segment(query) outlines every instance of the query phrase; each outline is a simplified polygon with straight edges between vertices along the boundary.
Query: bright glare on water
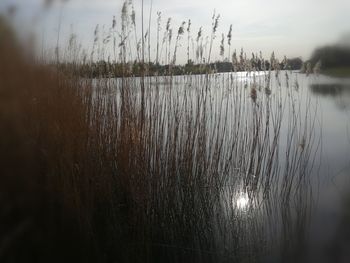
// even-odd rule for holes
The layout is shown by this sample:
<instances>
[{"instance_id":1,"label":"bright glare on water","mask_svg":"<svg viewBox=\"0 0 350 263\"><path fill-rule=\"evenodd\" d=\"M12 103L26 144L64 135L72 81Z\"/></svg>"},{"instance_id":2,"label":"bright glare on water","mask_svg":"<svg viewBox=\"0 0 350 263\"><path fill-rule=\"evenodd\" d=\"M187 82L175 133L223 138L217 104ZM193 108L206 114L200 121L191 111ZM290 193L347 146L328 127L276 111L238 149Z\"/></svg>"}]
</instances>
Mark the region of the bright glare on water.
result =
<instances>
[{"instance_id":1,"label":"bright glare on water","mask_svg":"<svg viewBox=\"0 0 350 263\"><path fill-rule=\"evenodd\" d=\"M237 199L236 200L236 207L240 210L246 210L248 208L249 202L249 198L247 194L246 193L244 194L239 195Z\"/></svg>"}]
</instances>

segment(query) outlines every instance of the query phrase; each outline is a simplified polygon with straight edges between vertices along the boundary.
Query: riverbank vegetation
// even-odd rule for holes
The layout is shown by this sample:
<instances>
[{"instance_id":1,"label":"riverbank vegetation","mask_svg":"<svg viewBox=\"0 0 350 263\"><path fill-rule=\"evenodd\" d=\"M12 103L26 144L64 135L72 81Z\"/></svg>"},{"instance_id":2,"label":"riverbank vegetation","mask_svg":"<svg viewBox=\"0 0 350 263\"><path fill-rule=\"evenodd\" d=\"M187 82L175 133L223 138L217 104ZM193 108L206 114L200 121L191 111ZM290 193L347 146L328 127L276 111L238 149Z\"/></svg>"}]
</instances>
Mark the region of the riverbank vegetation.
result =
<instances>
[{"instance_id":1,"label":"riverbank vegetation","mask_svg":"<svg viewBox=\"0 0 350 263\"><path fill-rule=\"evenodd\" d=\"M25 59L6 26L1 27L0 50L2 61L0 65L0 106L1 164L0 262L7 262L223 262L258 262L262 257L296 261L302 253L312 202L311 175L320 140L313 134L316 122L310 100L298 97L298 85L289 81L292 73L281 69L281 64L273 53L267 63L256 54L249 60L243 51L232 56L230 74L209 74L217 65L211 61L212 40L203 63L203 50L201 33L197 35L198 54L197 65L187 64L187 71L182 72L175 62L180 39L188 29L181 23L173 44L170 21L166 23L164 44L166 67L146 61L149 54L148 39L134 42L129 36L135 27L135 15L130 1L123 5L119 44L111 39L113 50L118 56L113 63L95 62L93 58L85 63L83 52L77 49L73 38L65 54L81 59L65 63L57 47L56 65ZM96 29L95 47L91 55L103 54ZM217 32L219 15L213 14L212 41ZM132 48L139 62L132 64L129 58ZM241 81L236 71L245 71L246 80ZM265 71L261 78L256 73L260 68ZM281 126L289 127L287 133L281 133ZM116 27L113 21L111 38ZM101 43L110 44L104 37ZM285 75L286 83L280 80ZM155 57L160 60L160 53Z\"/></svg>"},{"instance_id":2,"label":"riverbank vegetation","mask_svg":"<svg viewBox=\"0 0 350 263\"><path fill-rule=\"evenodd\" d=\"M346 46L334 45L332 46L327 46L316 49L312 55L310 61L310 62L314 67L319 61L320 65L320 69L323 74L336 77L350 77L350 47Z\"/></svg>"}]
</instances>

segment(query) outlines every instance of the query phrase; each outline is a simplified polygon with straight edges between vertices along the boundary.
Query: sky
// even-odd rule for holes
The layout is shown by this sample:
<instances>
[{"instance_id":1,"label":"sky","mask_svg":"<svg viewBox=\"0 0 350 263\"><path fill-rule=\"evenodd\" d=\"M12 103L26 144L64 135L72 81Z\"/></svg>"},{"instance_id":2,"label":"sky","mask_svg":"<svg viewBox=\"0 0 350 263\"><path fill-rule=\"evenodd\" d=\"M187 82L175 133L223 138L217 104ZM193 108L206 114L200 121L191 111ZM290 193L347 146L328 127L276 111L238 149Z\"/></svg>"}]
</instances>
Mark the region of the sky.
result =
<instances>
[{"instance_id":1,"label":"sky","mask_svg":"<svg viewBox=\"0 0 350 263\"><path fill-rule=\"evenodd\" d=\"M240 50L242 47L248 54L261 51L266 58L274 51L278 57L300 57L307 59L316 47L337 42L344 35L350 32L350 1L346 0L214 0L152 0L152 25L151 29L152 57L155 53L156 31L156 11L162 12L162 28L164 29L168 17L172 18L172 26L175 33L182 22L191 19L192 25L192 37L196 37L199 27L203 26L203 35L210 35L213 11L220 15L219 25L213 49L213 60L220 58L219 53L220 42L222 33L226 36L231 23L233 27L232 36L232 49ZM5 13L9 6L16 5L17 9L16 16L12 19L16 29L23 35L35 31L47 49L55 47L59 35L60 46L64 46L67 42L70 34L75 32L83 48L92 49L94 29L98 23L106 32L111 25L113 16L117 17L117 27L120 27L120 18L123 1L119 0L69 0L62 5L61 1L56 1L48 8L43 7L43 0L0 0L0 13ZM180 44L177 61L183 64L186 60L187 36L184 36ZM137 22L140 26L141 0L134 0ZM145 24L148 22L151 0L144 0Z\"/></svg>"}]
</instances>

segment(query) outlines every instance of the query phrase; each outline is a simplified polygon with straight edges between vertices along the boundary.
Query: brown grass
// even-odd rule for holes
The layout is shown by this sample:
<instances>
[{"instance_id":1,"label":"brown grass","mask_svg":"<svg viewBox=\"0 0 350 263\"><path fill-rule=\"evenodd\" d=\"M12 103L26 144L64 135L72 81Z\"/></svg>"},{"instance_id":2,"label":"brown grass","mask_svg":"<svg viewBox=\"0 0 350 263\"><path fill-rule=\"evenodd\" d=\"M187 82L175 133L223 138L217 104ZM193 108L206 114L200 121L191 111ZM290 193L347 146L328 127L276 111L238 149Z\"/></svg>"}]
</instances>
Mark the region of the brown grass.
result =
<instances>
[{"instance_id":1,"label":"brown grass","mask_svg":"<svg viewBox=\"0 0 350 263\"><path fill-rule=\"evenodd\" d=\"M45 262L49 259L55 262L60 262L64 259L78 260L88 258L83 244L88 233L79 231L81 225L84 229L84 223L88 224L89 219L92 215L88 212L94 204L89 191L91 183L89 178L81 176L89 167L83 164L87 158L94 158L87 150L86 135L88 131L88 125L85 118L89 109L87 96L81 96L83 92L73 87L78 83L60 76L57 72L35 65L29 60L24 59L8 29L1 22L0 53L1 60L0 71L0 132L1 136L0 199L1 210L0 219L0 262Z\"/></svg>"},{"instance_id":2,"label":"brown grass","mask_svg":"<svg viewBox=\"0 0 350 263\"><path fill-rule=\"evenodd\" d=\"M15 40L0 37L0 53L2 60L0 67L0 103L1 165L0 203L2 207L0 217L0 262L33 261L37 262L58 261L124 262L185 261L193 262L239 260L249 256L249 261L254 261L269 248L261 247L260 241L267 233L265 218L278 221L278 214L269 215L269 209L289 210L291 203L309 192L307 174L310 168L305 162L313 155L312 132L308 122L298 122L295 111L292 119L287 160L288 168L280 167L278 145L283 115L282 103L294 103L292 96L286 101L277 94L273 99L258 90L263 86L270 89L270 80L252 84L247 90L230 76L217 77L212 75L153 78L123 78L115 80L95 79L78 79L25 59L14 46ZM244 191L250 198L250 208L261 207L247 219L239 217L240 211L232 203ZM302 151L294 146L302 135L309 136ZM290 225L280 222L275 228L292 229ZM308 214L303 210L300 220L306 220ZM253 233L246 233L249 227L260 230ZM278 237L271 237L271 246ZM306 209L301 201L299 209Z\"/></svg>"}]
</instances>

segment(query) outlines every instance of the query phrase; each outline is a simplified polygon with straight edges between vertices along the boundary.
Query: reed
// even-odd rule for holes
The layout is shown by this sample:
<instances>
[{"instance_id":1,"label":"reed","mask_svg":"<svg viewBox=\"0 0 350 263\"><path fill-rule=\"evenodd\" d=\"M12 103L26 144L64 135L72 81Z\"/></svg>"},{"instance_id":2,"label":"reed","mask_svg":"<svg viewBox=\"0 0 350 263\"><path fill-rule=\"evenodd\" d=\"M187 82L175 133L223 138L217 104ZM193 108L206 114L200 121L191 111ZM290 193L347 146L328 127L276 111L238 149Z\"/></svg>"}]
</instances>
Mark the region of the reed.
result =
<instances>
[{"instance_id":1,"label":"reed","mask_svg":"<svg viewBox=\"0 0 350 263\"><path fill-rule=\"evenodd\" d=\"M84 67L91 71L95 53L102 59L100 29L96 27L91 60L85 64L80 61L69 65L69 75L59 68L53 70L41 65L29 65L21 58L15 59L8 51L13 44L0 46L6 62L1 65L1 92L8 95L7 104L1 108L1 121L7 123L0 133L9 142L4 153L8 164L0 169L5 171L1 188L12 197L0 199L1 205L10 199L9 208L24 210L24 215L32 219L28 206L39 212L33 220L34 230L29 230L28 241L34 240L36 231L44 233L38 242L42 245L49 242L49 248L37 258L39 262L66 260L69 253L75 256L70 261L113 262L217 262L238 261L256 262L274 251L291 252L303 237L305 231L298 225L307 226L311 196L310 180L319 141L314 136L315 116L309 100L304 101L294 89L282 87L280 75L270 71L260 78L253 69L257 64L266 62L254 55L249 60L242 49L239 60L233 55L233 70L245 70L248 77L242 81L239 74L233 73L218 75L213 74L172 76L181 37L185 31L185 21L179 26L171 59L172 38L171 19L167 20L161 51L157 40L156 65L162 56L163 44L166 48L164 59L169 67L166 75L150 77L145 76L145 36L142 24L141 77L137 78L134 73L128 74L129 64L127 50L136 50L135 55L139 58L139 47L128 47L133 24L135 38L138 43L133 8L130 16L126 2L122 11L120 45L113 44L114 54L119 49L122 74L120 78L105 78L103 74L93 78L79 78L77 73ZM27 257L35 259L33 252L40 254L42 250L22 243L22 235L15 235L12 247L0 250L0 261L11 262ZM214 14L206 68L209 68L213 43L218 26L219 16ZM203 38L201 27L197 35L196 62L203 63ZM4 189L19 179L26 190L20 195ZM13 219L13 215L5 211L0 215L0 220ZM29 226L20 223L11 227L20 232ZM271 63L278 70L279 63L272 54ZM23 78L19 79L13 77L20 68ZM29 197L35 197L31 204L21 202ZM158 35L160 34L160 13L158 13ZM20 208L16 207L15 198L20 198ZM283 134L281 127L286 127L289 133ZM116 30L116 22L113 18L112 30ZM190 21L188 27L188 62ZM113 71L118 66L115 60ZM299 235L290 235L295 230ZM42 227L42 221L49 223Z\"/></svg>"}]
</instances>

